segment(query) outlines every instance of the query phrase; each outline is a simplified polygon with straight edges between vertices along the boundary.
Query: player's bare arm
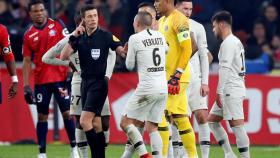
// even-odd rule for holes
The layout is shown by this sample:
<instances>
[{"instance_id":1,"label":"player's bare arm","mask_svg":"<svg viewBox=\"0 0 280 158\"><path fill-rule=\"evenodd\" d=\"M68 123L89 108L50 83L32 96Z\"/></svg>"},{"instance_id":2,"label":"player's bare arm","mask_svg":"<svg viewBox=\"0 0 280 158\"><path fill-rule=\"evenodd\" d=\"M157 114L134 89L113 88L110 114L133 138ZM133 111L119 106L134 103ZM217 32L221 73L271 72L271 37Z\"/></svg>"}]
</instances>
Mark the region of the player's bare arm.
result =
<instances>
[{"instance_id":1,"label":"player's bare arm","mask_svg":"<svg viewBox=\"0 0 280 158\"><path fill-rule=\"evenodd\" d=\"M30 56L27 56L23 58L23 72L24 86L29 86L29 80L30 76L31 68L32 63L31 58Z\"/></svg>"},{"instance_id":2,"label":"player's bare arm","mask_svg":"<svg viewBox=\"0 0 280 158\"><path fill-rule=\"evenodd\" d=\"M18 80L17 76L16 71L15 61L13 60L11 61L6 62L6 64L8 71L10 75L11 77L12 75L12 84L9 89L8 96L9 99L11 99L15 97L17 93L18 87Z\"/></svg>"}]
</instances>

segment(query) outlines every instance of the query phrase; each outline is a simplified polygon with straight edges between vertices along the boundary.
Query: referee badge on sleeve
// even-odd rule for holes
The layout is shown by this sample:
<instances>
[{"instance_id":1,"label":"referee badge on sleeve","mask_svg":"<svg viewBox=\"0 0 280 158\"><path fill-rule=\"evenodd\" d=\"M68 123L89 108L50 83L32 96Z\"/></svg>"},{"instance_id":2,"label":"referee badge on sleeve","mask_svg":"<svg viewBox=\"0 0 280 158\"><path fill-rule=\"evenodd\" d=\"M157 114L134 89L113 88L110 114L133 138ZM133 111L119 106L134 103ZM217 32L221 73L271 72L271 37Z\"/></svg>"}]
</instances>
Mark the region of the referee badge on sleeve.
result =
<instances>
[{"instance_id":1,"label":"referee badge on sleeve","mask_svg":"<svg viewBox=\"0 0 280 158\"><path fill-rule=\"evenodd\" d=\"M94 60L97 60L100 56L100 49L91 49L91 55Z\"/></svg>"}]
</instances>

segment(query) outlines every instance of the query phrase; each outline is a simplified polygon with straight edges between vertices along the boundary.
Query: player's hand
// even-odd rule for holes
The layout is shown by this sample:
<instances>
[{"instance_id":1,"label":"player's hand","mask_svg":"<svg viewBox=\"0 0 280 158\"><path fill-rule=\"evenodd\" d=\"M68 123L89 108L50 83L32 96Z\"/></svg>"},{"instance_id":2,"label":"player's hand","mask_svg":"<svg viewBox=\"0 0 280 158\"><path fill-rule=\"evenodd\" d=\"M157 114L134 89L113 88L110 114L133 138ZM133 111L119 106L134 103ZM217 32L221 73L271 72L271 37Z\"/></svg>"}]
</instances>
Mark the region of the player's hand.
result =
<instances>
[{"instance_id":1,"label":"player's hand","mask_svg":"<svg viewBox=\"0 0 280 158\"><path fill-rule=\"evenodd\" d=\"M182 73L176 70L175 74L171 76L170 80L168 82L168 93L172 95L174 95L179 94L180 90L180 78L182 74Z\"/></svg>"},{"instance_id":2,"label":"player's hand","mask_svg":"<svg viewBox=\"0 0 280 158\"><path fill-rule=\"evenodd\" d=\"M25 86L24 87L24 96L26 103L30 104L34 104L35 103L35 99L33 93L33 92L30 87L29 85Z\"/></svg>"},{"instance_id":3,"label":"player's hand","mask_svg":"<svg viewBox=\"0 0 280 158\"><path fill-rule=\"evenodd\" d=\"M15 97L17 93L18 87L18 82L13 82L10 88L9 89L8 95L8 99L11 99Z\"/></svg>"},{"instance_id":4,"label":"player's hand","mask_svg":"<svg viewBox=\"0 0 280 158\"><path fill-rule=\"evenodd\" d=\"M127 53L128 49L128 43L126 42L124 46L124 53Z\"/></svg>"},{"instance_id":5,"label":"player's hand","mask_svg":"<svg viewBox=\"0 0 280 158\"><path fill-rule=\"evenodd\" d=\"M203 97L207 96L209 93L209 86L205 84L202 84L200 90L200 95Z\"/></svg>"},{"instance_id":6,"label":"player's hand","mask_svg":"<svg viewBox=\"0 0 280 158\"><path fill-rule=\"evenodd\" d=\"M126 57L128 50L128 43L126 42L124 46L121 50L120 56L124 58Z\"/></svg>"},{"instance_id":7,"label":"player's hand","mask_svg":"<svg viewBox=\"0 0 280 158\"><path fill-rule=\"evenodd\" d=\"M216 94L216 99L215 100L218 107L222 108L223 107L221 97L222 97L221 94Z\"/></svg>"},{"instance_id":8,"label":"player's hand","mask_svg":"<svg viewBox=\"0 0 280 158\"><path fill-rule=\"evenodd\" d=\"M73 34L73 36L78 37L83 34L84 34L84 33L86 30L84 26L83 27L84 22L83 19L77 28L76 28Z\"/></svg>"},{"instance_id":9,"label":"player's hand","mask_svg":"<svg viewBox=\"0 0 280 158\"><path fill-rule=\"evenodd\" d=\"M66 99L69 99L69 95L68 90L67 88L60 88L62 87L58 88L59 92L61 96L62 97Z\"/></svg>"}]
</instances>

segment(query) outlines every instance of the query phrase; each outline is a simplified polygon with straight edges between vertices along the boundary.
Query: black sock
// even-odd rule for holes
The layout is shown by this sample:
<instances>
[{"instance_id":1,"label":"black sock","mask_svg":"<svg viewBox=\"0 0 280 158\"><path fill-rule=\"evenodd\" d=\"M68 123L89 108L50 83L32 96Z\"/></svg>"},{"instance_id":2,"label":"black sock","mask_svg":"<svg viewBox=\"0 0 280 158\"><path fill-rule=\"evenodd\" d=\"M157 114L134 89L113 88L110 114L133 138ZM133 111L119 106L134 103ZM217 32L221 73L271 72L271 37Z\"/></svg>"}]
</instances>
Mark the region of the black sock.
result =
<instances>
[{"instance_id":1,"label":"black sock","mask_svg":"<svg viewBox=\"0 0 280 158\"><path fill-rule=\"evenodd\" d=\"M104 132L100 132L96 134L98 135L97 136L96 147L97 145L96 152L100 153L99 154L99 157L97 158L105 158L105 148L106 144Z\"/></svg>"},{"instance_id":2,"label":"black sock","mask_svg":"<svg viewBox=\"0 0 280 158\"><path fill-rule=\"evenodd\" d=\"M90 148L91 152L91 157L93 158L93 154L95 157L95 153L94 148L96 143L97 137L97 135L94 129L92 127L92 129L85 132L88 144Z\"/></svg>"},{"instance_id":3,"label":"black sock","mask_svg":"<svg viewBox=\"0 0 280 158\"><path fill-rule=\"evenodd\" d=\"M65 119L64 122L65 127L68 137L70 144L72 148L76 146L75 131L75 125L73 119Z\"/></svg>"},{"instance_id":4,"label":"black sock","mask_svg":"<svg viewBox=\"0 0 280 158\"><path fill-rule=\"evenodd\" d=\"M39 148L39 152L42 153L46 153L46 140L48 129L48 122L37 122L37 126L36 130L38 142Z\"/></svg>"}]
</instances>

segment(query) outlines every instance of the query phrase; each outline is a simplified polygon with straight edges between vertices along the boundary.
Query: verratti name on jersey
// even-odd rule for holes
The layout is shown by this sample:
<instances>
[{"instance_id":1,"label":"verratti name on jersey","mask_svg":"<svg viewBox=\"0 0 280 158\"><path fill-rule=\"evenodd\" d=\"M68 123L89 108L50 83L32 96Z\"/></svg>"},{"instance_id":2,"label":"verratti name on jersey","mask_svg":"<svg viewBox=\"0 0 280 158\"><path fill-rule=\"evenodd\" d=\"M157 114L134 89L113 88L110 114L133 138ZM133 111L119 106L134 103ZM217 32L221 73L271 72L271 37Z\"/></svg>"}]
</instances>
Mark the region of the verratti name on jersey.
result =
<instances>
[{"instance_id":1,"label":"verratti name on jersey","mask_svg":"<svg viewBox=\"0 0 280 158\"><path fill-rule=\"evenodd\" d=\"M148 39L142 40L142 42L145 47L153 45L163 45L163 41L162 38L152 38Z\"/></svg>"}]
</instances>

